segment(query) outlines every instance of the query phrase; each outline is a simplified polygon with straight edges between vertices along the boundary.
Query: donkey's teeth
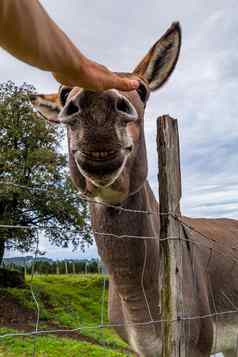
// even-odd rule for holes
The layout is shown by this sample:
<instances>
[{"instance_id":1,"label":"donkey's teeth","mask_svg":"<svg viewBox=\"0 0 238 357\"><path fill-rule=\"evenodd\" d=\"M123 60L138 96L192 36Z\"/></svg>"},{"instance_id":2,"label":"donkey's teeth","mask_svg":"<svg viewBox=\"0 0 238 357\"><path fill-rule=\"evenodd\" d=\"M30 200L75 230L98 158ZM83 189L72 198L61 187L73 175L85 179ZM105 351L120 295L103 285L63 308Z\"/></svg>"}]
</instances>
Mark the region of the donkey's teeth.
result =
<instances>
[{"instance_id":1,"label":"donkey's teeth","mask_svg":"<svg viewBox=\"0 0 238 357\"><path fill-rule=\"evenodd\" d=\"M91 152L90 155L97 158L104 158L110 155L110 154L109 152L105 152L101 151L103 152Z\"/></svg>"},{"instance_id":2,"label":"donkey's teeth","mask_svg":"<svg viewBox=\"0 0 238 357\"><path fill-rule=\"evenodd\" d=\"M117 151L112 151L113 150L109 151L94 151L86 152L82 152L82 154L89 158L100 159L106 159L114 157L117 153Z\"/></svg>"}]
</instances>

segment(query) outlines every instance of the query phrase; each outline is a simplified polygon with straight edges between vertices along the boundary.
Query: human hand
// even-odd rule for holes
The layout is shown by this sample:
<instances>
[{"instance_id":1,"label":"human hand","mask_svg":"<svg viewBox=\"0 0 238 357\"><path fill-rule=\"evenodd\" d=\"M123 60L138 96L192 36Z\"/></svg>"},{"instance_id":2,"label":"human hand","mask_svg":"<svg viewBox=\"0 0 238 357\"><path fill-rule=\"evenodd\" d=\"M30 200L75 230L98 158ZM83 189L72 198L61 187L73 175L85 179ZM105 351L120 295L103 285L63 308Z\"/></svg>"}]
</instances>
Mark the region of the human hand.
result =
<instances>
[{"instance_id":1,"label":"human hand","mask_svg":"<svg viewBox=\"0 0 238 357\"><path fill-rule=\"evenodd\" d=\"M57 73L53 73L55 79L59 82L64 85L71 86L75 86L94 91L101 91L114 88L120 90L124 91L128 91L136 89L139 87L139 82L136 78L134 79L130 79L126 77L120 76L112 72L106 67L102 65L85 58L80 61L80 63L78 71L72 71L74 72L69 74ZM77 76L74 75L77 74Z\"/></svg>"}]
</instances>

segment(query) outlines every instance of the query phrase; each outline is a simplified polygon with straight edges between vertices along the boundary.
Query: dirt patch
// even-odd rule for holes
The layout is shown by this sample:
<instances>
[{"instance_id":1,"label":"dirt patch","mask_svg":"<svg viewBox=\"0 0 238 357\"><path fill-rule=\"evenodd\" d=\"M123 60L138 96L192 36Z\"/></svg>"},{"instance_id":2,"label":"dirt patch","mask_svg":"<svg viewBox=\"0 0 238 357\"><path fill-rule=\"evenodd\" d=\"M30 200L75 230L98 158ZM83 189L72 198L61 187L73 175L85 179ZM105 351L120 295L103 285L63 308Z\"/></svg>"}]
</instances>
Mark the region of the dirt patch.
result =
<instances>
[{"instance_id":1,"label":"dirt patch","mask_svg":"<svg viewBox=\"0 0 238 357\"><path fill-rule=\"evenodd\" d=\"M11 287L24 288L25 286L25 284L24 273L16 270L11 270L3 268L0 268L0 287L3 288Z\"/></svg>"},{"instance_id":2,"label":"dirt patch","mask_svg":"<svg viewBox=\"0 0 238 357\"><path fill-rule=\"evenodd\" d=\"M16 330L24 332L29 332L33 331L36 321L36 312L25 308L21 306L17 300L10 296L5 294L0 296L0 327L16 329ZM85 336L80 333L80 331L64 331L60 332L54 332L53 335L70 338L86 342L103 347L108 347L115 350L119 351L123 353L132 353L131 349L123 348L119 348L109 344L104 344L91 337ZM67 327L54 324L48 321L43 321L44 325L45 326L47 322L47 327L48 328L44 327L44 329L55 330L55 329L66 330ZM39 325L39 329L41 329L40 324Z\"/></svg>"},{"instance_id":3,"label":"dirt patch","mask_svg":"<svg viewBox=\"0 0 238 357\"><path fill-rule=\"evenodd\" d=\"M15 299L8 295L3 294L5 295L0 295L0 327L5 327L29 331L27 330L32 329L32 325L36 319L36 313L32 311L26 309L19 305L19 303Z\"/></svg>"}]
</instances>

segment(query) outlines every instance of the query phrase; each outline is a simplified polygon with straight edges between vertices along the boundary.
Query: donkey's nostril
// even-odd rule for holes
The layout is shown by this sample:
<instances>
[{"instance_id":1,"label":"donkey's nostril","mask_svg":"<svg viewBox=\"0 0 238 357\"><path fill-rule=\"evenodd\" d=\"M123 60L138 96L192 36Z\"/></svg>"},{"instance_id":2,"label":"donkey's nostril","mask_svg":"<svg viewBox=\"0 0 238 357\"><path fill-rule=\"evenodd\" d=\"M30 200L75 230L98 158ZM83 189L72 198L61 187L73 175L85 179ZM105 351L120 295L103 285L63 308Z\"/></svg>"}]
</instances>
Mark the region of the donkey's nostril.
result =
<instances>
[{"instance_id":1,"label":"donkey's nostril","mask_svg":"<svg viewBox=\"0 0 238 357\"><path fill-rule=\"evenodd\" d=\"M119 99L116 104L116 107L117 111L122 112L128 114L132 114L132 112L133 112L131 107L129 103L123 98L119 98Z\"/></svg>"},{"instance_id":2,"label":"donkey's nostril","mask_svg":"<svg viewBox=\"0 0 238 357\"><path fill-rule=\"evenodd\" d=\"M135 108L130 102L128 99L122 96L118 98L115 104L115 109L118 114L121 114L121 118L126 124L129 122L137 120L138 116Z\"/></svg>"},{"instance_id":3,"label":"donkey's nostril","mask_svg":"<svg viewBox=\"0 0 238 357\"><path fill-rule=\"evenodd\" d=\"M70 101L66 107L65 114L67 116L73 115L74 114L78 112L79 112L79 108L75 105L73 101Z\"/></svg>"}]
</instances>

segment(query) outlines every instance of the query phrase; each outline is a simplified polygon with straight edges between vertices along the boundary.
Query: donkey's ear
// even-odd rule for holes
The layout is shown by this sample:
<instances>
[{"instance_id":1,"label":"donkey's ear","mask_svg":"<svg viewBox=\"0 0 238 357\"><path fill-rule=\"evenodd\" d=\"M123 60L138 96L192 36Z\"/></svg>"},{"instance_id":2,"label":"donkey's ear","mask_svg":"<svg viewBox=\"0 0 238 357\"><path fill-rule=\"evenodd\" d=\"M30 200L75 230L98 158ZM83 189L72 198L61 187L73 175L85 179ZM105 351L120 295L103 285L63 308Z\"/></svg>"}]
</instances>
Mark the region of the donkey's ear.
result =
<instances>
[{"instance_id":1,"label":"donkey's ear","mask_svg":"<svg viewBox=\"0 0 238 357\"><path fill-rule=\"evenodd\" d=\"M181 28L178 22L172 24L170 28L166 32L154 45L143 59L135 69L132 73L144 78L149 82L149 86L152 91L157 89L163 85L169 77L173 70L177 62L179 55L181 44Z\"/></svg>"},{"instance_id":2,"label":"donkey's ear","mask_svg":"<svg viewBox=\"0 0 238 357\"><path fill-rule=\"evenodd\" d=\"M58 119L58 115L61 109L61 105L60 105L58 93L53 93L55 94L50 94L46 95L42 94L34 94L30 95L30 99L32 104L36 111L41 117L45 118L48 122L58 124L60 123L60 120Z\"/></svg>"}]
</instances>

